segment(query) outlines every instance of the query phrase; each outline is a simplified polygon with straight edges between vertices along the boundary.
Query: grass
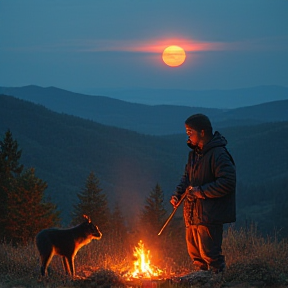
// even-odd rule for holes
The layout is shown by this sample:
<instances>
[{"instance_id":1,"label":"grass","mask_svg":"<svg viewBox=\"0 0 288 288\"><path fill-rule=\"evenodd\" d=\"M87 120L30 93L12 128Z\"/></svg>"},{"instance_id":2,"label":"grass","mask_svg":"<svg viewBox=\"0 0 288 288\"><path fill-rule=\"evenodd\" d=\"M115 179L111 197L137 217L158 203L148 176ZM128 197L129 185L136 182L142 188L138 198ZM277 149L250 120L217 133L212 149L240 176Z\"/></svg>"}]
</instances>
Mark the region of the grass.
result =
<instances>
[{"instance_id":1,"label":"grass","mask_svg":"<svg viewBox=\"0 0 288 288\"><path fill-rule=\"evenodd\" d=\"M242 229L239 231L229 229L224 238L223 242L224 254L226 254L227 271L225 275L226 282L243 282L258 283L263 286L282 285L288 285L288 243L287 239L278 240L275 234L275 238L267 237L265 238L259 235L258 235L256 228L252 226L249 230Z\"/></svg>"},{"instance_id":2,"label":"grass","mask_svg":"<svg viewBox=\"0 0 288 288\"><path fill-rule=\"evenodd\" d=\"M119 248L116 244L112 244L107 241L94 241L80 250L75 258L76 274L80 277L76 281L70 282L65 278L60 257L55 256L50 265L51 275L43 281L39 275L40 268L39 261L39 257L33 242L28 245L15 247L9 244L0 244L0 287L8 288L17 287L21 288L28 287L99 287L107 288L110 287L123 287L126 283L123 277L131 268L133 258L131 249ZM226 257L227 268L224 277L224 282L221 287L288 287L288 243L287 239L278 240L277 237L272 238L259 236L256 230L252 227L248 230L239 230L229 229L225 232L223 240L223 253ZM178 254L183 256L174 259L167 252L160 263L160 268L166 270L166 277L173 276L183 273L189 269L190 262L185 249L187 249L184 244ZM175 288L179 284L172 284L170 281L157 285L163 288Z\"/></svg>"}]
</instances>

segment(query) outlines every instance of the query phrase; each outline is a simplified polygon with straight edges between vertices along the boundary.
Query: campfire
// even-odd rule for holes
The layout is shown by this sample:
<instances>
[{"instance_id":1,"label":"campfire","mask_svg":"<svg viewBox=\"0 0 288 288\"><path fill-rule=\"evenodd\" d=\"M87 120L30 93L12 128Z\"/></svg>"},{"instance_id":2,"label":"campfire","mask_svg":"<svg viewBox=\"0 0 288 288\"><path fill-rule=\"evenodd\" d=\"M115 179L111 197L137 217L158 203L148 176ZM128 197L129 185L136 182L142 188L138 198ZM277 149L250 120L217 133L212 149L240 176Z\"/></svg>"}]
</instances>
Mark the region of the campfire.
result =
<instances>
[{"instance_id":1,"label":"campfire","mask_svg":"<svg viewBox=\"0 0 288 288\"><path fill-rule=\"evenodd\" d=\"M163 276L163 271L157 267L151 264L150 254L150 250L145 250L144 244L141 239L138 244L139 245L134 248L133 256L135 257L134 264L134 271L129 271L125 276L126 280L141 279L161 279L162 274Z\"/></svg>"},{"instance_id":2,"label":"campfire","mask_svg":"<svg viewBox=\"0 0 288 288\"><path fill-rule=\"evenodd\" d=\"M125 287L134 288L138 287L147 288L157 288L159 284L164 282L168 279L167 277L171 278L171 270L168 276L166 269L163 270L152 264L153 260L152 254L149 249L146 249L142 240L140 240L137 246L134 247L133 251L128 252L134 257L130 261L126 259L122 263L118 264L113 261L113 265L109 265L109 269L100 269L93 267L87 266L85 270L82 271L82 274L77 281L85 281L85 283L95 283L102 287L104 282L115 287Z\"/></svg>"}]
</instances>

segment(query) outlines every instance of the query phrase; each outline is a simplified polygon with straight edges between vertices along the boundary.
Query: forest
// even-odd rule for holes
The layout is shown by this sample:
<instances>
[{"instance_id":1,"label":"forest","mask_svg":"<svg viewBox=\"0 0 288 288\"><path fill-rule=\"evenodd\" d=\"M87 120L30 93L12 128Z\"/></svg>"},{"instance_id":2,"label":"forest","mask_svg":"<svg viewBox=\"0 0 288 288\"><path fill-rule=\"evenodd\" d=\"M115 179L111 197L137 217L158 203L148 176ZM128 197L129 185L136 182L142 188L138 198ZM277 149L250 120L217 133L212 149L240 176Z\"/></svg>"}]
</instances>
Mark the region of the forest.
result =
<instances>
[{"instance_id":1,"label":"forest","mask_svg":"<svg viewBox=\"0 0 288 288\"><path fill-rule=\"evenodd\" d=\"M145 135L128 130L104 125L77 117L53 112L42 106L8 96L2 95L0 99L0 128L2 137L9 128L22 151L22 162L25 166L34 168L36 176L47 182L46 196L50 198L59 208L63 225L70 223L72 206L77 202L77 195L92 170L100 182L101 187L107 195L110 208L117 202L123 208L125 216L130 221L135 218L130 215L137 215L143 205L143 201L151 189L158 183L164 191L165 208L169 210L169 200L183 172L189 149L186 145L186 134L175 134L164 136L157 136ZM219 130L228 140L228 148L236 162L237 170L237 225L241 226L256 223L261 231L265 234L270 234L278 231L282 236L287 236L288 219L287 210L287 188L286 181L288 174L287 152L288 148L288 121L261 124L252 126L240 126L223 128Z\"/></svg>"},{"instance_id":2,"label":"forest","mask_svg":"<svg viewBox=\"0 0 288 288\"><path fill-rule=\"evenodd\" d=\"M184 224L180 211L169 225L162 238L157 238L157 233L171 210L169 202L170 196L182 175L188 152L185 133L162 136L152 136L101 124L70 115L56 113L42 106L1 94L0 98L1 164L1 207L2 211L1 236L2 241L11 243L12 247L3 243L1 251L4 262L0 262L0 270L15 278L15 273L21 273L15 262L10 262L6 257L18 254L19 244L26 246L28 262L35 266L37 255L28 251L37 231L50 226L67 227L80 222L84 213L89 215L104 232L105 237L98 248L94 244L79 256L81 262L80 271L86 266L84 256L97 249L98 261L104 268L120 271L125 270L127 256L132 254L132 248L141 238L154 253L154 262L161 266L169 266L170 272L184 273L189 266L189 262L183 239ZM237 220L235 225L226 227L224 242L224 251L231 255L231 251L240 255L231 259L228 255L227 281L246 281L247 277L257 282L265 273L266 283L287 283L287 272L284 265L288 249L286 244L288 216L286 179L288 175L287 152L287 140L288 121L283 121L247 126L226 127L219 131L228 139L228 148L236 162L237 172ZM4 164L9 150L14 157L9 170ZM116 254L114 263L107 264L107 257L112 257ZM272 254L279 255L276 262L270 260ZM51 266L59 271L57 262ZM5 171L13 176L3 177ZM282 271L276 264L281 263ZM8 184L2 179L10 179ZM119 255L119 248L124 254ZM38 277L33 273L32 278ZM251 270L255 275L251 277ZM269 258L270 264L266 265Z\"/></svg>"},{"instance_id":3,"label":"forest","mask_svg":"<svg viewBox=\"0 0 288 288\"><path fill-rule=\"evenodd\" d=\"M52 287L89 287L93 286L102 287L138 287L146 284L164 288L181 287L186 283L179 283L178 278L194 270L185 248L184 226L182 219L174 219L161 235L157 234L167 216L167 212L164 206L164 192L158 184L151 191L144 201L142 209L136 217L136 225L132 228L127 226L122 210L118 203L114 204L113 212L109 209L106 195L100 187L99 179L91 172L87 178L85 184L77 195L78 201L73 208L71 225L76 229L83 219L89 218L100 227L104 239L98 239L101 243L94 243L83 249L77 258L77 264L76 275L72 282L61 271L59 264L59 258L54 260L48 268L48 278L42 278L35 270L38 258L36 248L33 243L34 238L42 229L61 226L57 207L46 198L44 193L48 184L36 177L33 168L28 169L20 163L22 151L19 149L17 141L13 139L11 131L7 130L4 139L0 141L0 191L1 201L0 208L2 217L0 223L0 282L3 287ZM285 239L278 239L277 235L272 239L261 236L255 225L251 223L250 227L235 229L233 224L224 232L223 247L227 267L223 277L194 278L192 287L239 287L239 283L248 287L284 287L288 282L288 272L287 268L288 244ZM152 259L154 264L149 265Z\"/></svg>"}]
</instances>

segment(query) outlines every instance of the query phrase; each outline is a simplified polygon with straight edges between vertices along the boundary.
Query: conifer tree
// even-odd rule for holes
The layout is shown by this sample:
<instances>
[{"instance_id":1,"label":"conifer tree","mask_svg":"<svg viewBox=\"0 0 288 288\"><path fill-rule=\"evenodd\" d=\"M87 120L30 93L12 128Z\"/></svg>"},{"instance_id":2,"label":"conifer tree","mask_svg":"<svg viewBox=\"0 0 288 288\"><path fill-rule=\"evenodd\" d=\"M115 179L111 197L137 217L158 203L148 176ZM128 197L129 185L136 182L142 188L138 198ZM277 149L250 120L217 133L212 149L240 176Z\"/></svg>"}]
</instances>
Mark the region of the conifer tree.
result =
<instances>
[{"instance_id":1,"label":"conifer tree","mask_svg":"<svg viewBox=\"0 0 288 288\"><path fill-rule=\"evenodd\" d=\"M11 190L13 192L14 182L16 177L19 177L23 169L23 165L19 165L19 160L21 156L22 151L18 149L18 144L16 140L13 140L12 134L9 129L5 134L4 139L0 141L0 200L1 198L0 205L0 238L2 241L5 237L5 233L8 214L7 205L8 196Z\"/></svg>"},{"instance_id":2,"label":"conifer tree","mask_svg":"<svg viewBox=\"0 0 288 288\"><path fill-rule=\"evenodd\" d=\"M97 225L102 233L109 230L109 219L110 213L107 201L106 196L103 191L100 187L100 183L98 179L93 172L91 172L86 180L85 186L80 193L77 194L79 201L76 205L74 205L73 217L72 224L78 224L83 222L83 214L88 215L91 219L94 224Z\"/></svg>"},{"instance_id":3,"label":"conifer tree","mask_svg":"<svg viewBox=\"0 0 288 288\"><path fill-rule=\"evenodd\" d=\"M5 132L5 137L3 141L0 141L0 175L2 176L6 176L3 180L1 176L1 182L6 179L7 181L7 177L12 178L20 175L23 169L23 165L18 164L21 157L22 152L23 151L18 149L18 142L15 140L13 140L12 134L10 130L7 130L6 134Z\"/></svg>"},{"instance_id":4,"label":"conifer tree","mask_svg":"<svg viewBox=\"0 0 288 288\"><path fill-rule=\"evenodd\" d=\"M13 193L9 193L8 198L8 203L7 207L9 208L7 215L6 236L14 243L25 243L34 238L37 233L43 229L49 227L53 227L59 223L59 212L56 211L56 205L44 200L44 192L48 184L35 176L35 170L32 168L27 170L16 179Z\"/></svg>"},{"instance_id":5,"label":"conifer tree","mask_svg":"<svg viewBox=\"0 0 288 288\"><path fill-rule=\"evenodd\" d=\"M3 141L0 141L0 195L1 199L0 206L0 240L12 241L14 243L25 243L30 239L34 238L37 232L44 228L56 225L59 219L59 214L55 211L56 207L51 203L44 200L44 190L48 187L46 183L34 176L34 169L27 170L23 173L24 166L19 163L22 151L18 149L18 144L16 140L13 140L12 133L8 130Z\"/></svg>"},{"instance_id":6,"label":"conifer tree","mask_svg":"<svg viewBox=\"0 0 288 288\"><path fill-rule=\"evenodd\" d=\"M142 211L141 210L139 225L140 223L140 232L141 238L145 239L145 241L156 244L157 240L157 235L163 224L165 218L166 212L164 205L164 194L159 184L157 183L154 189L150 193L148 197L146 198L145 205Z\"/></svg>"}]
</instances>

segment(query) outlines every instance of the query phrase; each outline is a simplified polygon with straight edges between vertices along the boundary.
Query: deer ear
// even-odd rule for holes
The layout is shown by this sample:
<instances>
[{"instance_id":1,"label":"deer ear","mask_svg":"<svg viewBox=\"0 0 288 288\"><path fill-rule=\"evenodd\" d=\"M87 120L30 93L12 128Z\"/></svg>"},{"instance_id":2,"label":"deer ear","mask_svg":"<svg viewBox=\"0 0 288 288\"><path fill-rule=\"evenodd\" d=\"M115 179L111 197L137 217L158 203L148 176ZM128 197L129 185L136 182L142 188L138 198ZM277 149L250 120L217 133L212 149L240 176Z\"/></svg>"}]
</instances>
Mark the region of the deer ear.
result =
<instances>
[{"instance_id":1,"label":"deer ear","mask_svg":"<svg viewBox=\"0 0 288 288\"><path fill-rule=\"evenodd\" d=\"M91 224L91 220L90 217L86 216L88 215L83 214L83 217L87 219L89 224L90 222Z\"/></svg>"}]
</instances>

